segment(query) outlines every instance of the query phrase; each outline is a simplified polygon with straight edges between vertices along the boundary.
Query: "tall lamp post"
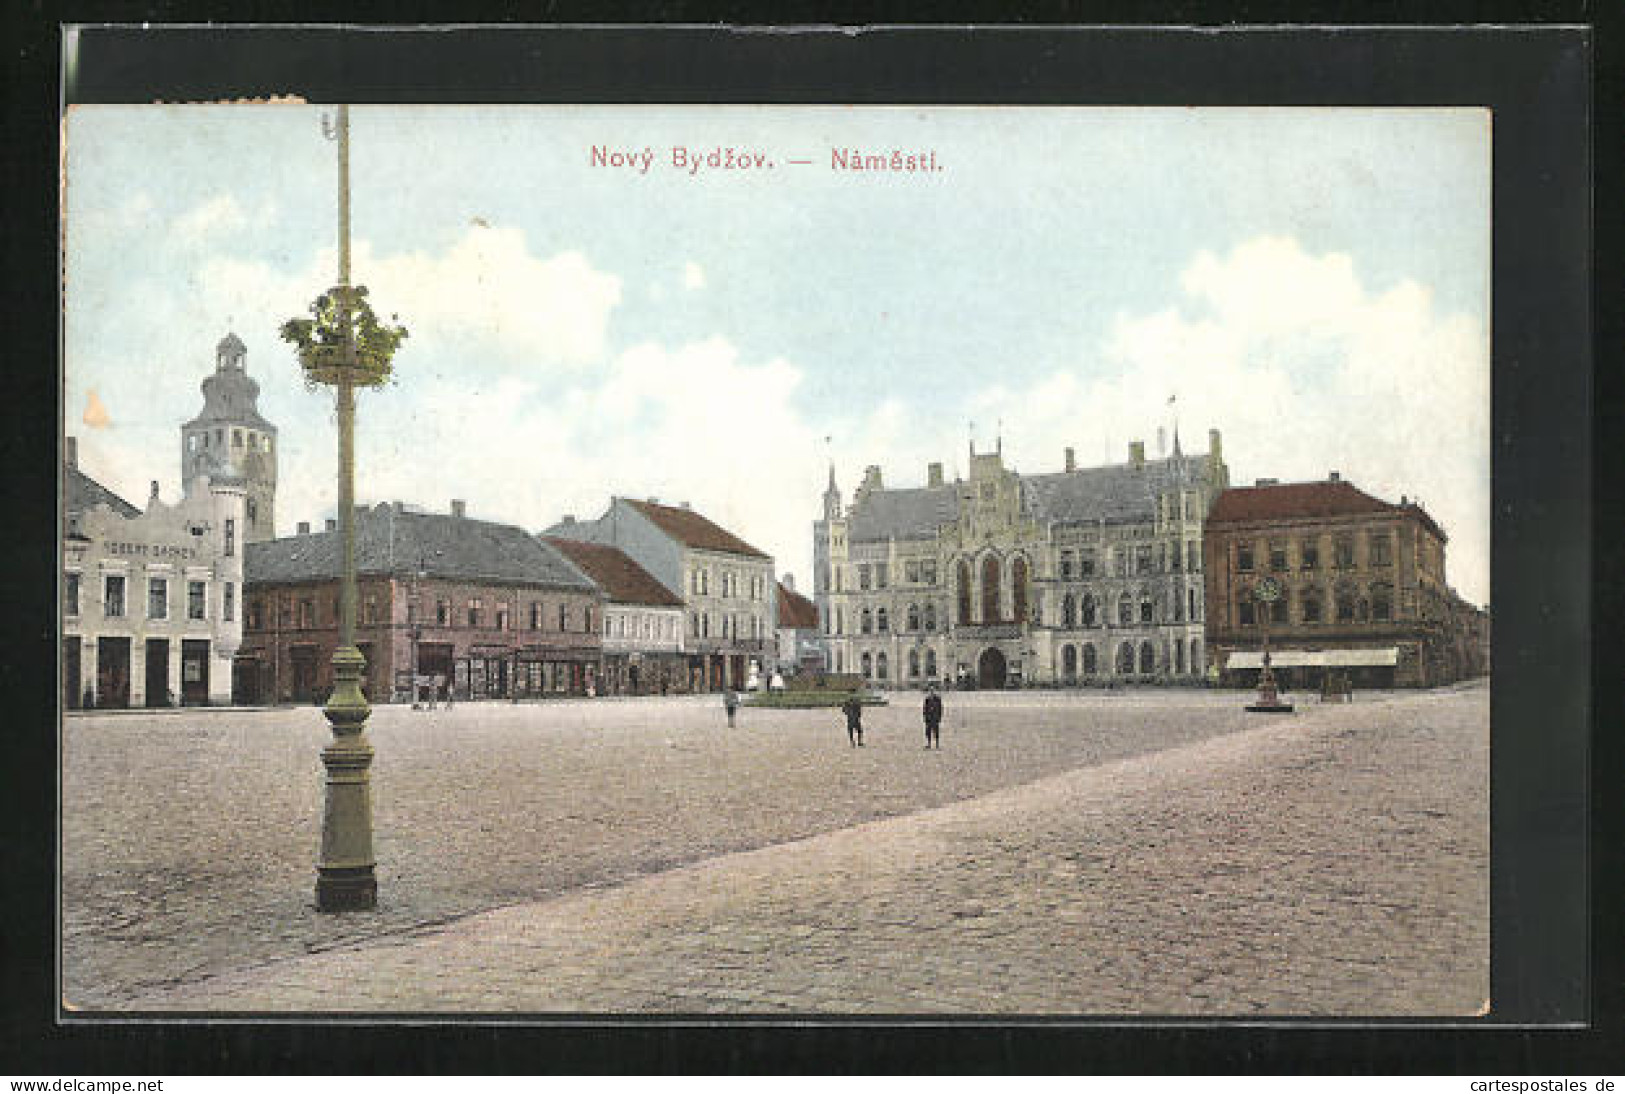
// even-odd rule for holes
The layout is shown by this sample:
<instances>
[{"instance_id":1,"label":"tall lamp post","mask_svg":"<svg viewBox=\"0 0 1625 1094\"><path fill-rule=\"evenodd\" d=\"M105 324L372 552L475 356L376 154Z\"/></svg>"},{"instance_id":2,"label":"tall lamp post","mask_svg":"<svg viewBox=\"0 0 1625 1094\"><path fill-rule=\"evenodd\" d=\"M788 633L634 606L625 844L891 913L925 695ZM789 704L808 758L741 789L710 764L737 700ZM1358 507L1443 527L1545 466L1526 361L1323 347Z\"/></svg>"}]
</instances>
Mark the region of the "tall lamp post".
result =
<instances>
[{"instance_id":1,"label":"tall lamp post","mask_svg":"<svg viewBox=\"0 0 1625 1094\"><path fill-rule=\"evenodd\" d=\"M366 300L367 289L350 284L349 122L347 105L338 106L329 137L338 143L338 283L311 305L311 319L289 319L280 330L283 339L295 345L308 384L335 387L338 433L338 514L342 553L339 642L332 659L334 686L324 710L334 738L320 754L327 774L316 895L317 909L324 912L373 909L377 903L373 848L370 773L373 751L364 731L371 710L360 686L366 663L355 643L356 580L355 575L354 436L355 388L380 386L389 379L391 359L407 331L380 325Z\"/></svg>"}]
</instances>

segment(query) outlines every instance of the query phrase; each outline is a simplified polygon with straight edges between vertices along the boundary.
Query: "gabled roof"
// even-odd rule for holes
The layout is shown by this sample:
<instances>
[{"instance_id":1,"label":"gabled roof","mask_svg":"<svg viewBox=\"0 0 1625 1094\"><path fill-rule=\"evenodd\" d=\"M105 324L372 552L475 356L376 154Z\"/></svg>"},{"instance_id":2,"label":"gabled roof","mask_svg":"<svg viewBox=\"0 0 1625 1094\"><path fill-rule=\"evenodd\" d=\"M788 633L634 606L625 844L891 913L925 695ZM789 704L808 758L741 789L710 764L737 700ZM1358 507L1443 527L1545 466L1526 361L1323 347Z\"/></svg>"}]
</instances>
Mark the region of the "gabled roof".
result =
<instances>
[{"instance_id":1,"label":"gabled roof","mask_svg":"<svg viewBox=\"0 0 1625 1094\"><path fill-rule=\"evenodd\" d=\"M572 540L561 537L543 536L543 541L559 551L603 589L611 602L669 607L683 605L683 600L669 590L635 561L617 547Z\"/></svg>"},{"instance_id":2,"label":"gabled roof","mask_svg":"<svg viewBox=\"0 0 1625 1094\"><path fill-rule=\"evenodd\" d=\"M778 625L780 629L818 629L818 615L816 607L810 600L787 588L781 583L777 583L777 603Z\"/></svg>"},{"instance_id":3,"label":"gabled roof","mask_svg":"<svg viewBox=\"0 0 1625 1094\"><path fill-rule=\"evenodd\" d=\"M771 557L693 510L662 505L657 503L628 499L621 499L674 539L690 547L765 559Z\"/></svg>"},{"instance_id":4,"label":"gabled roof","mask_svg":"<svg viewBox=\"0 0 1625 1094\"><path fill-rule=\"evenodd\" d=\"M847 526L849 539L854 542L871 542L892 539L927 539L937 536L939 525L956 522L959 511L958 488L955 484L937 487L886 489L870 491L850 512Z\"/></svg>"},{"instance_id":5,"label":"gabled roof","mask_svg":"<svg viewBox=\"0 0 1625 1094\"><path fill-rule=\"evenodd\" d=\"M1415 516L1443 542L1448 538L1426 512L1415 504L1396 505L1371 496L1345 481L1315 481L1227 489L1218 496L1206 521L1211 526L1291 519L1390 514Z\"/></svg>"},{"instance_id":6,"label":"gabled roof","mask_svg":"<svg viewBox=\"0 0 1625 1094\"><path fill-rule=\"evenodd\" d=\"M142 515L140 510L74 467L64 467L63 492L63 510L65 517L83 513L100 504L106 504L121 517L132 518Z\"/></svg>"},{"instance_id":7,"label":"gabled roof","mask_svg":"<svg viewBox=\"0 0 1625 1094\"><path fill-rule=\"evenodd\" d=\"M411 576L422 570L427 577L543 586L596 592L594 583L555 548L515 526L451 515L410 512L396 505L382 504L357 512L355 561L357 574ZM338 531L323 531L245 545L245 581L252 583L285 582L336 579L342 575L342 542Z\"/></svg>"}]
</instances>

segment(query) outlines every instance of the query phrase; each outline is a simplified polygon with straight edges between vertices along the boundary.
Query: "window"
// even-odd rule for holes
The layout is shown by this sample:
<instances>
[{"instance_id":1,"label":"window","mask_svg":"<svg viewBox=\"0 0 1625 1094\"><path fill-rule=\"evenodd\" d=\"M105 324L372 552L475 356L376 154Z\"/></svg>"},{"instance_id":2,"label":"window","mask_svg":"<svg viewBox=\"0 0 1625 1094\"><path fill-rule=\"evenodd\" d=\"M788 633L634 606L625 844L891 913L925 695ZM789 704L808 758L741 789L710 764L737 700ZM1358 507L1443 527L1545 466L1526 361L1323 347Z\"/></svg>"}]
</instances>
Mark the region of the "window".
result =
<instances>
[{"instance_id":1,"label":"window","mask_svg":"<svg viewBox=\"0 0 1625 1094\"><path fill-rule=\"evenodd\" d=\"M835 620L835 634L844 634L844 609L837 606Z\"/></svg>"},{"instance_id":2,"label":"window","mask_svg":"<svg viewBox=\"0 0 1625 1094\"><path fill-rule=\"evenodd\" d=\"M908 656L908 674L911 679L918 679L921 674L921 664L918 650L910 650Z\"/></svg>"},{"instance_id":3,"label":"window","mask_svg":"<svg viewBox=\"0 0 1625 1094\"><path fill-rule=\"evenodd\" d=\"M962 561L958 564L957 571L958 597L957 603L958 621L962 626L970 624L972 595L971 582L971 569L968 561Z\"/></svg>"},{"instance_id":4,"label":"window","mask_svg":"<svg viewBox=\"0 0 1625 1094\"><path fill-rule=\"evenodd\" d=\"M878 633L884 634L889 633L888 611L883 607L878 610L876 618L876 625Z\"/></svg>"},{"instance_id":5,"label":"window","mask_svg":"<svg viewBox=\"0 0 1625 1094\"><path fill-rule=\"evenodd\" d=\"M1059 563L1059 575L1062 580L1071 579L1073 575L1074 563L1074 557L1072 552L1068 550L1060 552Z\"/></svg>"},{"instance_id":6,"label":"window","mask_svg":"<svg viewBox=\"0 0 1625 1094\"><path fill-rule=\"evenodd\" d=\"M159 620L166 619L168 615L167 600L167 580L162 578L151 578L149 582L149 599L147 615L148 619Z\"/></svg>"},{"instance_id":7,"label":"window","mask_svg":"<svg viewBox=\"0 0 1625 1094\"><path fill-rule=\"evenodd\" d=\"M700 636L700 614L696 612L691 614L690 629L691 636L696 637Z\"/></svg>"},{"instance_id":8,"label":"window","mask_svg":"<svg viewBox=\"0 0 1625 1094\"><path fill-rule=\"evenodd\" d=\"M64 615L74 618L80 614L80 575L76 573L66 573L64 580Z\"/></svg>"},{"instance_id":9,"label":"window","mask_svg":"<svg viewBox=\"0 0 1625 1094\"><path fill-rule=\"evenodd\" d=\"M315 609L314 600L309 597L300 601L300 619L299 626L303 629L309 629L315 627Z\"/></svg>"},{"instance_id":10,"label":"window","mask_svg":"<svg viewBox=\"0 0 1625 1094\"><path fill-rule=\"evenodd\" d=\"M587 606L583 610L584 631L590 634L593 630L593 610L591 606Z\"/></svg>"},{"instance_id":11,"label":"window","mask_svg":"<svg viewBox=\"0 0 1625 1094\"><path fill-rule=\"evenodd\" d=\"M188 586L188 619L193 620L204 620L206 616L206 586L204 581L189 581Z\"/></svg>"},{"instance_id":12,"label":"window","mask_svg":"<svg viewBox=\"0 0 1625 1094\"><path fill-rule=\"evenodd\" d=\"M1304 623L1319 623L1322 618L1322 608L1319 594L1313 591L1306 591L1301 597L1301 618Z\"/></svg>"},{"instance_id":13,"label":"window","mask_svg":"<svg viewBox=\"0 0 1625 1094\"><path fill-rule=\"evenodd\" d=\"M1094 576L1096 564L1096 552L1092 549L1080 550L1078 557L1079 565L1079 575L1083 577Z\"/></svg>"},{"instance_id":14,"label":"window","mask_svg":"<svg viewBox=\"0 0 1625 1094\"><path fill-rule=\"evenodd\" d=\"M540 629L542 616L542 604L539 602L531 602L529 606L529 629L534 630Z\"/></svg>"},{"instance_id":15,"label":"window","mask_svg":"<svg viewBox=\"0 0 1625 1094\"><path fill-rule=\"evenodd\" d=\"M1371 592L1371 616L1374 621L1381 622L1391 621L1393 616L1392 603L1392 587L1382 582L1373 586Z\"/></svg>"},{"instance_id":16,"label":"window","mask_svg":"<svg viewBox=\"0 0 1625 1094\"><path fill-rule=\"evenodd\" d=\"M1288 606L1287 600L1284 596L1270 604L1270 614L1271 622L1275 623L1284 624L1288 622Z\"/></svg>"},{"instance_id":17,"label":"window","mask_svg":"<svg viewBox=\"0 0 1625 1094\"><path fill-rule=\"evenodd\" d=\"M917 560L907 560L905 563L905 582L911 584L918 583L920 575L920 568Z\"/></svg>"},{"instance_id":18,"label":"window","mask_svg":"<svg viewBox=\"0 0 1625 1094\"><path fill-rule=\"evenodd\" d=\"M1128 576L1128 552L1126 547L1112 548L1113 567L1115 576L1122 577Z\"/></svg>"},{"instance_id":19,"label":"window","mask_svg":"<svg viewBox=\"0 0 1625 1094\"><path fill-rule=\"evenodd\" d=\"M567 630L567 606L561 603L558 607L557 612L557 628L560 632Z\"/></svg>"},{"instance_id":20,"label":"window","mask_svg":"<svg viewBox=\"0 0 1625 1094\"><path fill-rule=\"evenodd\" d=\"M871 587L871 571L869 565L865 564L861 564L858 568L859 586L860 590L869 590Z\"/></svg>"},{"instance_id":21,"label":"window","mask_svg":"<svg viewBox=\"0 0 1625 1094\"><path fill-rule=\"evenodd\" d=\"M917 604L910 604L907 609L906 622L906 627L908 632L918 632L921 628L921 619L919 609Z\"/></svg>"},{"instance_id":22,"label":"window","mask_svg":"<svg viewBox=\"0 0 1625 1094\"><path fill-rule=\"evenodd\" d=\"M1026 560L1018 556L1012 563L1011 571L1012 591L1012 617L1017 623L1026 621L1028 616L1028 569Z\"/></svg>"},{"instance_id":23,"label":"window","mask_svg":"<svg viewBox=\"0 0 1625 1094\"><path fill-rule=\"evenodd\" d=\"M1131 625L1134 619L1132 598L1125 592L1120 596L1118 604L1118 617L1120 625Z\"/></svg>"},{"instance_id":24,"label":"window","mask_svg":"<svg viewBox=\"0 0 1625 1094\"><path fill-rule=\"evenodd\" d=\"M249 602L248 611L248 627L252 630L260 630L263 625L263 602L257 598Z\"/></svg>"},{"instance_id":25,"label":"window","mask_svg":"<svg viewBox=\"0 0 1625 1094\"><path fill-rule=\"evenodd\" d=\"M1179 543L1175 543L1171 545L1169 552L1169 562L1171 571L1177 573L1181 571L1181 552Z\"/></svg>"},{"instance_id":26,"label":"window","mask_svg":"<svg viewBox=\"0 0 1625 1094\"><path fill-rule=\"evenodd\" d=\"M999 563L996 557L990 556L984 560L982 568L982 617L984 623L993 623L998 621L1000 617Z\"/></svg>"},{"instance_id":27,"label":"window","mask_svg":"<svg viewBox=\"0 0 1625 1094\"><path fill-rule=\"evenodd\" d=\"M925 675L929 678L935 678L938 674L936 652L931 649L927 649L925 656Z\"/></svg>"},{"instance_id":28,"label":"window","mask_svg":"<svg viewBox=\"0 0 1625 1094\"><path fill-rule=\"evenodd\" d=\"M233 429L232 434L232 446L240 449L243 445L243 437L241 429Z\"/></svg>"},{"instance_id":29,"label":"window","mask_svg":"<svg viewBox=\"0 0 1625 1094\"><path fill-rule=\"evenodd\" d=\"M478 627L482 626L483 603L481 598L472 598L468 601L467 610L467 626L472 627Z\"/></svg>"},{"instance_id":30,"label":"window","mask_svg":"<svg viewBox=\"0 0 1625 1094\"><path fill-rule=\"evenodd\" d=\"M1255 621L1254 603L1249 593L1243 591L1242 598L1238 604L1238 621L1240 625L1247 626L1254 625Z\"/></svg>"},{"instance_id":31,"label":"window","mask_svg":"<svg viewBox=\"0 0 1625 1094\"><path fill-rule=\"evenodd\" d=\"M880 652L876 658L876 675L878 679L883 681L888 679L889 674L888 669L888 655L884 652Z\"/></svg>"},{"instance_id":32,"label":"window","mask_svg":"<svg viewBox=\"0 0 1625 1094\"><path fill-rule=\"evenodd\" d=\"M1337 622L1342 623L1354 622L1355 617L1355 599L1351 593L1341 592L1336 595L1336 606Z\"/></svg>"},{"instance_id":33,"label":"window","mask_svg":"<svg viewBox=\"0 0 1625 1094\"><path fill-rule=\"evenodd\" d=\"M1077 653L1076 648L1070 645L1063 646L1062 667L1063 676L1070 680L1076 676L1077 666Z\"/></svg>"},{"instance_id":34,"label":"window","mask_svg":"<svg viewBox=\"0 0 1625 1094\"><path fill-rule=\"evenodd\" d=\"M1096 626L1097 608L1096 600L1091 593L1085 593L1082 600L1081 615L1081 623L1085 626Z\"/></svg>"},{"instance_id":35,"label":"window","mask_svg":"<svg viewBox=\"0 0 1625 1094\"><path fill-rule=\"evenodd\" d=\"M864 634L870 634L873 630L873 617L870 608L863 608L860 618L860 631Z\"/></svg>"},{"instance_id":36,"label":"window","mask_svg":"<svg viewBox=\"0 0 1625 1094\"><path fill-rule=\"evenodd\" d=\"M701 631L702 637L709 637L709 622L710 616L708 612L702 614L701 619Z\"/></svg>"},{"instance_id":37,"label":"window","mask_svg":"<svg viewBox=\"0 0 1625 1094\"><path fill-rule=\"evenodd\" d=\"M251 528L255 526L257 522L257 504L255 499L249 498L246 503L246 515Z\"/></svg>"},{"instance_id":38,"label":"window","mask_svg":"<svg viewBox=\"0 0 1625 1094\"><path fill-rule=\"evenodd\" d=\"M1119 648L1116 667L1119 674L1126 675L1134 673L1135 655L1133 643L1124 642Z\"/></svg>"},{"instance_id":39,"label":"window","mask_svg":"<svg viewBox=\"0 0 1625 1094\"><path fill-rule=\"evenodd\" d=\"M921 568L921 573L922 579L925 584L934 586L937 582L937 568L935 560L927 560L922 563Z\"/></svg>"},{"instance_id":40,"label":"window","mask_svg":"<svg viewBox=\"0 0 1625 1094\"><path fill-rule=\"evenodd\" d=\"M509 629L510 607L508 603L504 602L498 604L496 608L496 629L500 631L505 631Z\"/></svg>"},{"instance_id":41,"label":"window","mask_svg":"<svg viewBox=\"0 0 1625 1094\"><path fill-rule=\"evenodd\" d=\"M1201 568L1201 555L1199 543L1191 540L1187 545L1187 570L1192 573L1200 572Z\"/></svg>"},{"instance_id":42,"label":"window","mask_svg":"<svg viewBox=\"0 0 1625 1094\"><path fill-rule=\"evenodd\" d=\"M1354 565L1354 543L1352 537L1340 537L1335 543L1335 564L1337 569L1352 569Z\"/></svg>"},{"instance_id":43,"label":"window","mask_svg":"<svg viewBox=\"0 0 1625 1094\"><path fill-rule=\"evenodd\" d=\"M876 587L882 589L888 587L888 565L884 563L877 563L875 567Z\"/></svg>"},{"instance_id":44,"label":"window","mask_svg":"<svg viewBox=\"0 0 1625 1094\"><path fill-rule=\"evenodd\" d=\"M224 555L229 557L235 554L235 522L233 517L224 519Z\"/></svg>"},{"instance_id":45,"label":"window","mask_svg":"<svg viewBox=\"0 0 1625 1094\"><path fill-rule=\"evenodd\" d=\"M449 623L450 607L449 600L441 598L436 600L436 624L439 626L447 626Z\"/></svg>"},{"instance_id":46,"label":"window","mask_svg":"<svg viewBox=\"0 0 1625 1094\"><path fill-rule=\"evenodd\" d=\"M290 597L279 597L277 614L279 626L286 627L291 626L292 614L292 602Z\"/></svg>"},{"instance_id":47,"label":"window","mask_svg":"<svg viewBox=\"0 0 1625 1094\"><path fill-rule=\"evenodd\" d=\"M1300 569L1307 571L1312 571L1317 569L1319 565L1319 555L1317 541L1310 539L1302 540L1299 547L1300 555Z\"/></svg>"},{"instance_id":48,"label":"window","mask_svg":"<svg viewBox=\"0 0 1625 1094\"><path fill-rule=\"evenodd\" d=\"M1135 550L1135 573L1140 574L1149 574L1152 570L1151 549L1149 545L1140 545Z\"/></svg>"},{"instance_id":49,"label":"window","mask_svg":"<svg viewBox=\"0 0 1625 1094\"><path fill-rule=\"evenodd\" d=\"M925 606L924 613L924 628L928 633L936 631L937 621L937 617L934 603L929 603Z\"/></svg>"},{"instance_id":50,"label":"window","mask_svg":"<svg viewBox=\"0 0 1625 1094\"><path fill-rule=\"evenodd\" d=\"M228 622L233 621L235 613L235 587L233 582L225 582L223 592L222 619Z\"/></svg>"},{"instance_id":51,"label":"window","mask_svg":"<svg viewBox=\"0 0 1625 1094\"><path fill-rule=\"evenodd\" d=\"M377 623L377 600L375 595L369 595L363 600L362 621L364 625L372 625Z\"/></svg>"},{"instance_id":52,"label":"window","mask_svg":"<svg viewBox=\"0 0 1625 1094\"><path fill-rule=\"evenodd\" d=\"M1254 569L1253 546L1249 543L1236 545L1236 567L1239 572L1250 572Z\"/></svg>"},{"instance_id":53,"label":"window","mask_svg":"<svg viewBox=\"0 0 1625 1094\"><path fill-rule=\"evenodd\" d=\"M1188 612L1188 616L1191 621L1196 621L1198 617L1197 610L1197 605L1196 590L1192 588L1187 590Z\"/></svg>"},{"instance_id":54,"label":"window","mask_svg":"<svg viewBox=\"0 0 1625 1094\"><path fill-rule=\"evenodd\" d=\"M107 575L104 582L104 615L110 618L123 617L125 613L125 578L120 575Z\"/></svg>"},{"instance_id":55,"label":"window","mask_svg":"<svg viewBox=\"0 0 1625 1094\"><path fill-rule=\"evenodd\" d=\"M1140 674L1152 674L1155 670L1155 653L1152 644L1148 641L1141 644L1140 651Z\"/></svg>"},{"instance_id":56,"label":"window","mask_svg":"<svg viewBox=\"0 0 1625 1094\"><path fill-rule=\"evenodd\" d=\"M1277 573L1287 571L1287 554L1285 544L1280 542L1271 542L1269 546L1269 566L1271 571Z\"/></svg>"},{"instance_id":57,"label":"window","mask_svg":"<svg viewBox=\"0 0 1625 1094\"><path fill-rule=\"evenodd\" d=\"M1082 655L1082 670L1085 675L1092 675L1097 672L1097 657L1095 649L1092 644L1084 644Z\"/></svg>"},{"instance_id":58,"label":"window","mask_svg":"<svg viewBox=\"0 0 1625 1094\"><path fill-rule=\"evenodd\" d=\"M1154 613L1153 601L1148 597L1142 597L1140 604L1140 608L1139 619L1141 623L1153 623Z\"/></svg>"},{"instance_id":59,"label":"window","mask_svg":"<svg viewBox=\"0 0 1625 1094\"><path fill-rule=\"evenodd\" d=\"M1076 622L1076 603L1072 594L1068 593L1063 598L1062 604L1061 621L1063 627L1074 627Z\"/></svg>"},{"instance_id":60,"label":"window","mask_svg":"<svg viewBox=\"0 0 1625 1094\"><path fill-rule=\"evenodd\" d=\"M1372 536L1370 543L1370 560L1372 566L1392 566L1392 542L1390 536L1386 533L1380 533Z\"/></svg>"}]
</instances>

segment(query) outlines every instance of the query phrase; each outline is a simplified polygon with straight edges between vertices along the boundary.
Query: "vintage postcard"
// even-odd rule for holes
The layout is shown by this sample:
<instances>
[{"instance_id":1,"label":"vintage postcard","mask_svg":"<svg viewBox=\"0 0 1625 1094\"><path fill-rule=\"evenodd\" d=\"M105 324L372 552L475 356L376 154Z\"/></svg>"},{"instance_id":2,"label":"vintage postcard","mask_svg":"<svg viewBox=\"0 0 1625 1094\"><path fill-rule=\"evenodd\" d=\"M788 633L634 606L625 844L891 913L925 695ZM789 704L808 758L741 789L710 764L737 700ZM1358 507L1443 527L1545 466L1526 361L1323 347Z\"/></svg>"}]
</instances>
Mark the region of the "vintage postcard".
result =
<instances>
[{"instance_id":1,"label":"vintage postcard","mask_svg":"<svg viewBox=\"0 0 1625 1094\"><path fill-rule=\"evenodd\" d=\"M67 1015L604 1015L1472 1018L1490 996L1491 112L1482 108L332 105L75 105L64 119L60 990Z\"/></svg>"}]
</instances>

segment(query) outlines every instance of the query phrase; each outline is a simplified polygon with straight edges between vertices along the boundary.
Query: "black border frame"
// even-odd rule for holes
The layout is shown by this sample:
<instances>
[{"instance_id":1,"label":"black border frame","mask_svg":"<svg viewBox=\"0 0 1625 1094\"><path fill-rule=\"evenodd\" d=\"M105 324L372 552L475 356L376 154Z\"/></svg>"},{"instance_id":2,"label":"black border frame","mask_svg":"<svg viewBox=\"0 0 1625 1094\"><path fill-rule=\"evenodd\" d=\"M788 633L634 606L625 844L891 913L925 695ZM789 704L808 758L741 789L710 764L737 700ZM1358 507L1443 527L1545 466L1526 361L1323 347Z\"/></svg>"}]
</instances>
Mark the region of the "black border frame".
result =
<instances>
[{"instance_id":1,"label":"black border frame","mask_svg":"<svg viewBox=\"0 0 1625 1094\"><path fill-rule=\"evenodd\" d=\"M1590 427L1621 426L1619 372L1592 374L1592 81L1612 79L1595 60L1595 16L1587 24L1481 28L1380 27L1189 31L1134 27L907 28L783 33L710 27L513 27L408 33L326 27L85 29L63 101L179 101L296 92L314 101L907 102L1489 105L1495 110L1494 431L1495 442L1492 973L1499 1022L1591 1021L1569 1030L1261 1023L953 1023L903 1027L870 1020L791 1026L752 1023L414 1027L341 1024L55 1025L55 851L55 737L36 730L54 721L54 535L8 550L9 571L23 576L34 671L12 659L0 670L0 693L28 698L14 736L0 874L13 894L0 907L7 1001L0 1058L68 1072L491 1070L1093 1071L1188 1070L1518 1071L1620 1068L1618 949L1602 913L1618 906L1617 816L1597 777L1621 769L1616 736L1588 731L1623 724L1605 628L1617 638L1618 568L1590 564L1621 561L1616 459L1594 465ZM57 27L28 25L10 71L8 175L45 197L9 234L14 310L30 317L27 362L55 359L56 103L38 93L55 86ZM54 481L43 460L55 450L56 372L36 363L4 373L10 499L35 530L55 527ZM73 12L74 20L205 19L209 5L157 4ZM1597 311L1596 346L1619 345L1618 317ZM1108 20L1126 13L1059 9L1028 18ZM1548 5L1541 18L1587 19L1582 5ZM232 12L233 18L288 17L257 3ZM1273 5L1234 5L1244 18L1269 19ZM1193 22L1190 5L1172 5L1165 21ZM43 244L25 268L15 243ZM746 20L736 9L697 18ZM1588 892L1587 850L1600 882ZM1599 253L1595 273L1619 272ZM1594 540L1594 518L1615 528ZM646 17L672 18L670 3Z\"/></svg>"}]
</instances>

